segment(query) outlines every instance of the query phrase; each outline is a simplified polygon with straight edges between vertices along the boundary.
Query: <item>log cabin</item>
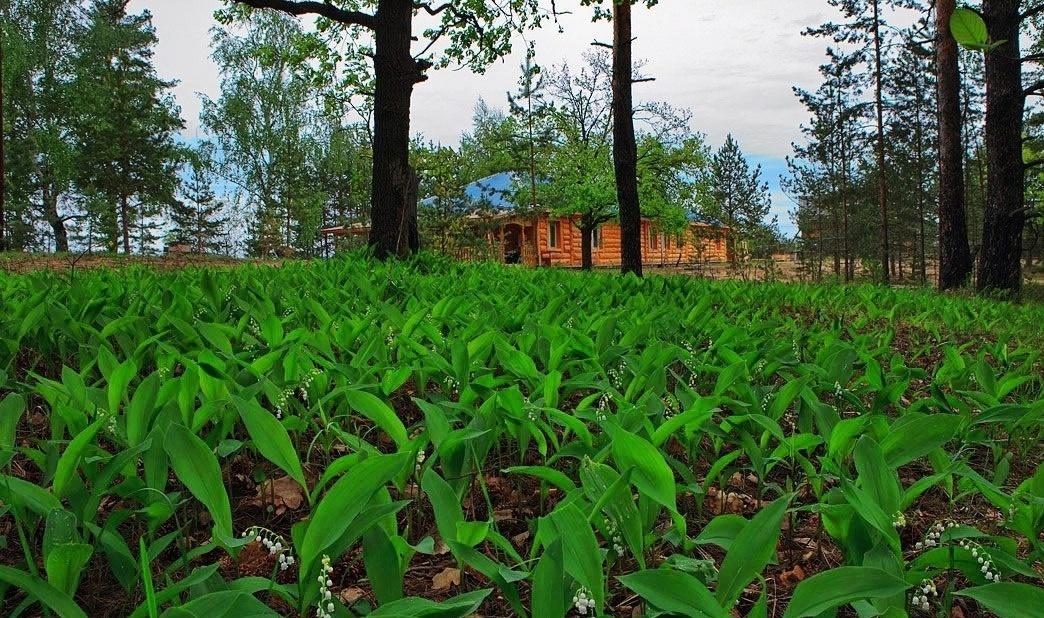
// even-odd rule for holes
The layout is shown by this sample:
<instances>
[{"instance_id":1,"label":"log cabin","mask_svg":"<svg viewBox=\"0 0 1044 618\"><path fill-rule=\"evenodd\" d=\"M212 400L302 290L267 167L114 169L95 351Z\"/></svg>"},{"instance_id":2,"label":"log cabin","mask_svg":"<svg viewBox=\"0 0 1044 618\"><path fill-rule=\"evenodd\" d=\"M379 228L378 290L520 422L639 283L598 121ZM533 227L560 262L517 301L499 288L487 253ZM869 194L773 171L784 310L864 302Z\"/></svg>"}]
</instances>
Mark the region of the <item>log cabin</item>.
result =
<instances>
[{"instance_id":1,"label":"log cabin","mask_svg":"<svg viewBox=\"0 0 1044 618\"><path fill-rule=\"evenodd\" d=\"M582 240L579 215L560 215L545 211L534 214L523 214L516 211L514 204L504 198L505 189L495 187L510 185L511 179L509 174L498 174L475 182L468 186L466 193L476 208L460 215L474 223L504 262L536 266L580 267L582 263ZM727 228L721 225L691 220L685 230L668 233L661 230L653 220L642 218L641 225L643 265L666 266L727 261ZM597 266L618 266L621 262L621 229L618 222L608 221L595 229L592 236L592 265ZM353 225L324 228L321 232L325 237L360 236L369 234L369 225L357 223ZM422 208L430 199L421 202Z\"/></svg>"}]
</instances>

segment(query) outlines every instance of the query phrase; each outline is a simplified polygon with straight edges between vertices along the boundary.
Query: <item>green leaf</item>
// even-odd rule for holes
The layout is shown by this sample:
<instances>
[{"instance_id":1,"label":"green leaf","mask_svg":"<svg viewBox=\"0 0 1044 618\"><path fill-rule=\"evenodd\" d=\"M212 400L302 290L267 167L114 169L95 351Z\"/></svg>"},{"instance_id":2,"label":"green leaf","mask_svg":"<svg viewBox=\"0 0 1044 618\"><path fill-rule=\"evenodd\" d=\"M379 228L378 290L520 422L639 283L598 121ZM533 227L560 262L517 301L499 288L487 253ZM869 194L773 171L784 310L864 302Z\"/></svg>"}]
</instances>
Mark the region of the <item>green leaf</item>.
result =
<instances>
[{"instance_id":1,"label":"green leaf","mask_svg":"<svg viewBox=\"0 0 1044 618\"><path fill-rule=\"evenodd\" d=\"M421 487L431 503L438 531L444 540L456 540L457 530L457 525L463 521L463 512L458 498L448 483L432 468L427 468L421 480Z\"/></svg>"},{"instance_id":2,"label":"green leaf","mask_svg":"<svg viewBox=\"0 0 1044 618\"><path fill-rule=\"evenodd\" d=\"M623 585L632 590L660 610L693 618L719 618L728 613L719 604L704 584L695 577L678 571L662 569L640 571L617 578Z\"/></svg>"},{"instance_id":3,"label":"green leaf","mask_svg":"<svg viewBox=\"0 0 1044 618\"><path fill-rule=\"evenodd\" d=\"M284 426L270 413L262 408L256 400L245 400L237 396L231 398L253 442L254 446L260 454L285 472L298 483L307 494L308 490L302 467L295 448Z\"/></svg>"},{"instance_id":4,"label":"green leaf","mask_svg":"<svg viewBox=\"0 0 1044 618\"><path fill-rule=\"evenodd\" d=\"M16 428L25 409L25 399L17 393L9 393L0 403L0 455L12 452L15 446ZM1 459L0 464L5 463Z\"/></svg>"},{"instance_id":5,"label":"green leaf","mask_svg":"<svg viewBox=\"0 0 1044 618\"><path fill-rule=\"evenodd\" d=\"M107 423L107 416L98 419L75 437L68 445L58 461L53 482L53 494L60 499L67 497L66 490L76 473L83 456L89 447L96 446L95 437L103 425Z\"/></svg>"},{"instance_id":6,"label":"green leaf","mask_svg":"<svg viewBox=\"0 0 1044 618\"><path fill-rule=\"evenodd\" d=\"M457 596L441 603L437 603L427 599L412 597L399 600L382 606L368 615L374 618L463 618L475 612L481 603L490 593L491 589L484 589Z\"/></svg>"},{"instance_id":7,"label":"green leaf","mask_svg":"<svg viewBox=\"0 0 1044 618\"><path fill-rule=\"evenodd\" d=\"M168 428L163 445L175 474L185 486L207 509L213 519L215 537L225 543L233 539L233 529L230 502L224 485L220 466L214 454L206 444L183 425L174 423Z\"/></svg>"},{"instance_id":8,"label":"green leaf","mask_svg":"<svg viewBox=\"0 0 1044 618\"><path fill-rule=\"evenodd\" d=\"M5 566L0 566L0 581L6 582L34 597L43 605L54 611L62 618L87 618L87 614L76 605L72 598L49 583L41 580L26 572Z\"/></svg>"},{"instance_id":9,"label":"green leaf","mask_svg":"<svg viewBox=\"0 0 1044 618\"><path fill-rule=\"evenodd\" d=\"M108 386L108 398L109 412L113 414L119 412L121 400L126 396L127 389L131 381L137 374L138 369L133 360L127 360L114 369L109 379Z\"/></svg>"},{"instance_id":10,"label":"green leaf","mask_svg":"<svg viewBox=\"0 0 1044 618\"><path fill-rule=\"evenodd\" d=\"M383 605L403 598L403 574L400 567L399 555L394 545L385 530L379 526L373 526L363 535L363 556L366 573L378 602Z\"/></svg>"},{"instance_id":11,"label":"green leaf","mask_svg":"<svg viewBox=\"0 0 1044 618\"><path fill-rule=\"evenodd\" d=\"M229 590L207 593L177 607L169 609L162 614L162 618L278 618L279 614L250 594L241 591Z\"/></svg>"},{"instance_id":12,"label":"green leaf","mask_svg":"<svg viewBox=\"0 0 1044 618\"><path fill-rule=\"evenodd\" d=\"M83 543L62 543L54 546L50 552L45 564L48 582L68 596L73 597L78 586L81 573L93 554L93 546Z\"/></svg>"},{"instance_id":13,"label":"green leaf","mask_svg":"<svg viewBox=\"0 0 1044 618\"><path fill-rule=\"evenodd\" d=\"M1038 586L1021 583L1009 582L1001 582L965 589L955 594L973 599L986 609L995 614L1000 618L1039 618L1044 602L1044 589Z\"/></svg>"},{"instance_id":14,"label":"green leaf","mask_svg":"<svg viewBox=\"0 0 1044 618\"><path fill-rule=\"evenodd\" d=\"M824 612L858 600L867 599L887 598L902 593L911 586L901 579L885 571L871 567L851 566L835 568L815 575L799 583L784 614L784 618L799 618L807 616L818 616Z\"/></svg>"},{"instance_id":15,"label":"green leaf","mask_svg":"<svg viewBox=\"0 0 1044 618\"><path fill-rule=\"evenodd\" d=\"M888 466L880 446L868 436L864 436L857 442L854 452L855 463L863 489L887 515L894 516L899 510L902 500L902 488L894 469Z\"/></svg>"},{"instance_id":16,"label":"green leaf","mask_svg":"<svg viewBox=\"0 0 1044 618\"><path fill-rule=\"evenodd\" d=\"M596 604L595 613L600 613L605 601L602 571L602 560L595 535L587 519L574 502L565 506L557 508L548 516L563 543L563 561L566 572L591 591Z\"/></svg>"},{"instance_id":17,"label":"green leaf","mask_svg":"<svg viewBox=\"0 0 1044 618\"><path fill-rule=\"evenodd\" d=\"M405 427L392 408L378 397L365 391L349 388L338 391L344 395L350 407L368 418L389 435L399 449L407 448L409 441L409 437Z\"/></svg>"},{"instance_id":18,"label":"green leaf","mask_svg":"<svg viewBox=\"0 0 1044 618\"><path fill-rule=\"evenodd\" d=\"M568 476L561 472L552 468L544 466L514 466L502 470L501 472L515 474L526 474L548 482L557 487L567 494L577 489L575 484Z\"/></svg>"},{"instance_id":19,"label":"green leaf","mask_svg":"<svg viewBox=\"0 0 1044 618\"><path fill-rule=\"evenodd\" d=\"M618 468L622 471L634 467L632 478L638 490L656 502L666 507L672 512L677 512L675 485L673 473L660 451L649 442L638 436L617 427L612 433L612 446L613 458Z\"/></svg>"},{"instance_id":20,"label":"green leaf","mask_svg":"<svg viewBox=\"0 0 1044 618\"><path fill-rule=\"evenodd\" d=\"M955 10L950 19L950 29L954 38L960 45L973 49L981 49L987 45L988 41L987 27L982 17L974 10L962 7Z\"/></svg>"},{"instance_id":21,"label":"green leaf","mask_svg":"<svg viewBox=\"0 0 1044 618\"><path fill-rule=\"evenodd\" d=\"M299 547L301 563L299 568L303 579L313 577L312 569L321 554L339 539L374 494L403 469L412 460L409 453L372 456L356 464L329 489L314 509L304 537Z\"/></svg>"},{"instance_id":22,"label":"green leaf","mask_svg":"<svg viewBox=\"0 0 1044 618\"><path fill-rule=\"evenodd\" d=\"M549 618L562 618L569 610L565 580L562 543L561 538L555 538L545 546L533 574L532 615Z\"/></svg>"},{"instance_id":23,"label":"green leaf","mask_svg":"<svg viewBox=\"0 0 1044 618\"><path fill-rule=\"evenodd\" d=\"M897 468L923 456L942 446L954 436L961 422L961 418L957 415L940 414L924 415L902 417L894 423L880 445L888 465L893 468Z\"/></svg>"},{"instance_id":24,"label":"green leaf","mask_svg":"<svg viewBox=\"0 0 1044 618\"><path fill-rule=\"evenodd\" d=\"M790 498L785 496L769 504L756 514L735 539L725 557L719 571L716 598L723 607L731 607L743 590L774 558L782 523Z\"/></svg>"}]
</instances>

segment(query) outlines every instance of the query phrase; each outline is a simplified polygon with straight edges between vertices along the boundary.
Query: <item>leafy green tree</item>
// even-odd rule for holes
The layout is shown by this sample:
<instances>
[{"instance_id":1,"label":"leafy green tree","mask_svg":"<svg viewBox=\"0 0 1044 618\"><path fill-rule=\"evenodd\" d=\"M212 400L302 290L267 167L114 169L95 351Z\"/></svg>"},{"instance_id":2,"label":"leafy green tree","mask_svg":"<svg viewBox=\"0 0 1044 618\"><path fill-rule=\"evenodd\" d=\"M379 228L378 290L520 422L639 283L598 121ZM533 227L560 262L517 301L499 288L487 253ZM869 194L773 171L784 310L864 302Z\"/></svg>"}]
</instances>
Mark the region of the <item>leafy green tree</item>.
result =
<instances>
[{"instance_id":1,"label":"leafy green tree","mask_svg":"<svg viewBox=\"0 0 1044 618\"><path fill-rule=\"evenodd\" d=\"M218 251L221 246L220 236L227 221L226 217L221 217L222 205L214 193L213 186L215 179L213 171L213 143L203 142L188 155L188 177L182 184L181 191L183 199L177 200L170 206L169 217L172 229L168 235L168 244L185 244L198 254Z\"/></svg>"},{"instance_id":2,"label":"leafy green tree","mask_svg":"<svg viewBox=\"0 0 1044 618\"><path fill-rule=\"evenodd\" d=\"M621 270L623 274L631 273L642 277L641 230L641 211L637 177L638 171L638 155L634 124L632 44L633 46L631 6L641 0L613 0L612 12L601 9L602 0L581 0L582 6L596 4L595 19L602 17L612 20L613 28L612 58L613 163L620 217L621 235ZM659 0L643 0L646 7L655 6Z\"/></svg>"},{"instance_id":3,"label":"leafy green tree","mask_svg":"<svg viewBox=\"0 0 1044 618\"><path fill-rule=\"evenodd\" d=\"M175 83L158 78L152 60L152 53L157 41L149 12L128 16L125 0L95 0L88 13L89 26L84 35L77 64L76 90L79 115L76 132L80 173L77 181L82 190L95 192L108 200L107 208L115 208L115 216L101 219L115 226L105 230L107 249L114 252L121 243L124 253L132 252L131 233L137 233L137 251L148 252L155 238L156 219L163 209L173 203L178 169L185 152L175 143L174 136L184 126L169 90Z\"/></svg>"},{"instance_id":4,"label":"leafy green tree","mask_svg":"<svg viewBox=\"0 0 1044 618\"><path fill-rule=\"evenodd\" d=\"M729 133L723 146L712 156L710 164L710 191L712 200L704 214L720 221L729 228L727 239L728 258L730 262L735 262L739 256L740 240L753 240L765 224L764 220L771 208L771 199L767 183L760 181L761 168L759 164L751 169L735 139Z\"/></svg>"},{"instance_id":5,"label":"leafy green tree","mask_svg":"<svg viewBox=\"0 0 1044 618\"><path fill-rule=\"evenodd\" d=\"M347 65L351 71L367 70L359 60L363 57L373 58L373 153L370 243L378 258L408 255L417 249L416 197L411 195L417 176L409 162L410 138L409 132L410 102L414 86L427 79L428 68L457 63L478 71L510 51L512 33L543 19L538 0L510 0L506 2L471 0L435 4L410 0L330 0L322 3L302 0L233 0L234 4L250 7L275 9L294 15L316 14L322 17L317 26L331 46L345 45L344 54L326 53L330 66ZM412 40L415 34L415 14L424 12L437 23L423 32L426 42L418 58L412 53ZM444 42L440 57L434 57L430 50ZM356 76L348 76L347 82L367 81Z\"/></svg>"},{"instance_id":6,"label":"leafy green tree","mask_svg":"<svg viewBox=\"0 0 1044 618\"><path fill-rule=\"evenodd\" d=\"M202 125L214 135L217 143L216 169L221 176L235 187L255 214L258 224L252 228L265 234L253 236L251 243L254 254L268 254L283 246L308 251L318 231L310 166L315 164L314 154L322 136L315 130L322 125L316 106L316 91L298 66L300 60L294 51L305 36L296 20L274 12L255 12L242 15L238 30L227 28L216 30L212 44L213 54L222 74L221 93L217 100L203 99ZM302 230L301 223L312 220L316 229ZM279 234L272 233L276 221Z\"/></svg>"},{"instance_id":7,"label":"leafy green tree","mask_svg":"<svg viewBox=\"0 0 1044 618\"><path fill-rule=\"evenodd\" d=\"M5 179L6 183L5 214L8 248L19 250L39 249L43 244L35 231L38 220L48 226L57 251L69 251L69 236L65 225L74 216L68 200L76 170L75 141L72 136L75 118L71 84L74 72L75 42L84 25L77 3L70 0L8 0L3 14L4 44L4 99Z\"/></svg>"}]
</instances>

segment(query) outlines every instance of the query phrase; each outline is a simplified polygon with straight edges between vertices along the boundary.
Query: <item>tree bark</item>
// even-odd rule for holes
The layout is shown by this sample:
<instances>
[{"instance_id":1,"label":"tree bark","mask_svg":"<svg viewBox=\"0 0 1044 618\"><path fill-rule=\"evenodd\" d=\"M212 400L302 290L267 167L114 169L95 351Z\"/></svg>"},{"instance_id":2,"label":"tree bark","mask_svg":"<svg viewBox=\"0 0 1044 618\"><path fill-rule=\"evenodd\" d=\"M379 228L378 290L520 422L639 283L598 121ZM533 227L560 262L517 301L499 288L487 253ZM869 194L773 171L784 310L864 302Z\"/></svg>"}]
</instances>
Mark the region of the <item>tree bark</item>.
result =
<instances>
[{"instance_id":1,"label":"tree bark","mask_svg":"<svg viewBox=\"0 0 1044 618\"><path fill-rule=\"evenodd\" d=\"M375 38L374 152L372 176L371 217L370 243L379 259L395 256L404 257L411 253L411 227L417 224L409 221L408 197L411 172L409 161L409 132L411 95L414 85L424 80L423 69L427 67L415 61L410 52L413 12L412 0L379 0Z\"/></svg>"},{"instance_id":2,"label":"tree bark","mask_svg":"<svg viewBox=\"0 0 1044 618\"><path fill-rule=\"evenodd\" d=\"M7 139L7 133L4 124L3 67L3 40L2 21L6 16L0 12L0 253L7 251L6 218L5 204L6 190L5 146Z\"/></svg>"},{"instance_id":3,"label":"tree bark","mask_svg":"<svg viewBox=\"0 0 1044 618\"><path fill-rule=\"evenodd\" d=\"M331 4L312 1L278 0L235 0L248 6L280 10L294 15L319 14L336 22L361 26L372 31L375 39L374 70L375 83L373 124L373 153L370 244L377 258L383 259L394 256L404 257L416 250L416 208L410 202L410 183L413 172L409 164L409 139L410 107L413 85L427 79L423 72L432 66L426 61L414 60L410 50L412 35L414 3L410 0L379 0L375 15L352 10L340 9Z\"/></svg>"},{"instance_id":4,"label":"tree bark","mask_svg":"<svg viewBox=\"0 0 1044 618\"><path fill-rule=\"evenodd\" d=\"M51 227L53 231L55 240L55 252L69 252L68 238L68 234L64 224L64 219L60 217L57 211L57 206L58 196L57 196L48 180L44 180L41 199L43 208L44 218Z\"/></svg>"},{"instance_id":5,"label":"tree bark","mask_svg":"<svg viewBox=\"0 0 1044 618\"><path fill-rule=\"evenodd\" d=\"M1022 155L1022 123L1025 99L1022 88L1019 37L1019 0L984 0L983 13L991 41L1005 41L1000 47L986 54L986 105L985 134L987 153L987 198L984 215L982 249L978 273L978 291L1017 294L1021 284L1021 244L1025 216L1023 209L1025 177Z\"/></svg>"},{"instance_id":6,"label":"tree bark","mask_svg":"<svg viewBox=\"0 0 1044 618\"><path fill-rule=\"evenodd\" d=\"M592 234L594 227L583 222L579 227L581 235L581 269L587 271L593 269L593 259L592 255L593 251Z\"/></svg>"},{"instance_id":7,"label":"tree bark","mask_svg":"<svg viewBox=\"0 0 1044 618\"><path fill-rule=\"evenodd\" d=\"M939 263L938 284L940 290L952 289L968 284L973 268L968 238L967 216L964 188L962 124L960 98L960 80L957 44L949 28L949 22L956 6L955 0L936 0L936 35L935 44L937 60L938 134L939 151L938 222Z\"/></svg>"},{"instance_id":8,"label":"tree bark","mask_svg":"<svg viewBox=\"0 0 1044 618\"><path fill-rule=\"evenodd\" d=\"M642 276L641 234L641 215L637 184L637 152L634 131L632 93L632 37L630 0L613 3L613 30L614 34L613 51L612 105L613 115L613 156L621 232L621 272Z\"/></svg>"},{"instance_id":9,"label":"tree bark","mask_svg":"<svg viewBox=\"0 0 1044 618\"><path fill-rule=\"evenodd\" d=\"M882 92L882 60L879 7L879 0L873 0L873 32L875 52L874 68L875 72L875 93L877 132L877 145L878 187L881 224L880 255L882 269L883 283L888 284L890 280L889 245L889 224L887 202L887 184L885 172L885 157Z\"/></svg>"},{"instance_id":10,"label":"tree bark","mask_svg":"<svg viewBox=\"0 0 1044 618\"><path fill-rule=\"evenodd\" d=\"M124 250L125 255L131 255L130 234L129 207L129 200L127 195L120 195L119 201L120 213L120 224Z\"/></svg>"}]
</instances>

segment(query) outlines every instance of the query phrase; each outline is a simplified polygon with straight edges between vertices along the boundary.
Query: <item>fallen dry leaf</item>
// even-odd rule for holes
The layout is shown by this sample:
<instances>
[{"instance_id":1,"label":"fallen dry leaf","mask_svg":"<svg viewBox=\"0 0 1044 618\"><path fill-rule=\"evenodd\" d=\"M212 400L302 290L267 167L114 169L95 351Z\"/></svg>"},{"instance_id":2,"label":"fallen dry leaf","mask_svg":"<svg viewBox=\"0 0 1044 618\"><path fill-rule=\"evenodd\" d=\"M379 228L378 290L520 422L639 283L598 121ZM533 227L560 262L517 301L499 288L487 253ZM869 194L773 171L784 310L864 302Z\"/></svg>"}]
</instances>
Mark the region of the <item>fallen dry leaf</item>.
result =
<instances>
[{"instance_id":1,"label":"fallen dry leaf","mask_svg":"<svg viewBox=\"0 0 1044 618\"><path fill-rule=\"evenodd\" d=\"M352 604L363 597L365 593L362 589L354 587L345 588L340 591L338 595L339 599L346 605Z\"/></svg>"},{"instance_id":2,"label":"fallen dry leaf","mask_svg":"<svg viewBox=\"0 0 1044 618\"><path fill-rule=\"evenodd\" d=\"M460 569L454 568L447 568L442 571L433 577L433 590L443 590L455 586L459 587L461 575Z\"/></svg>"},{"instance_id":3,"label":"fallen dry leaf","mask_svg":"<svg viewBox=\"0 0 1044 618\"><path fill-rule=\"evenodd\" d=\"M304 497L299 484L288 475L274 479L267 480L257 488L257 497L250 503L263 509L269 505L274 507L275 514L280 515L288 510L295 510L301 507Z\"/></svg>"},{"instance_id":4,"label":"fallen dry leaf","mask_svg":"<svg viewBox=\"0 0 1044 618\"><path fill-rule=\"evenodd\" d=\"M795 565L793 569L788 571L784 571L780 576L780 580L783 585L791 588L796 587L799 583L805 579L805 574L800 565Z\"/></svg>"}]
</instances>

